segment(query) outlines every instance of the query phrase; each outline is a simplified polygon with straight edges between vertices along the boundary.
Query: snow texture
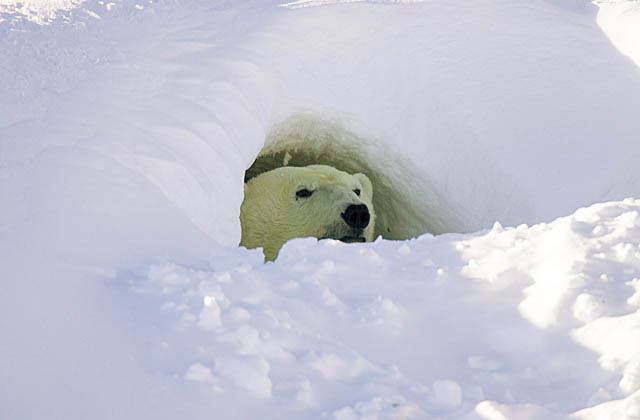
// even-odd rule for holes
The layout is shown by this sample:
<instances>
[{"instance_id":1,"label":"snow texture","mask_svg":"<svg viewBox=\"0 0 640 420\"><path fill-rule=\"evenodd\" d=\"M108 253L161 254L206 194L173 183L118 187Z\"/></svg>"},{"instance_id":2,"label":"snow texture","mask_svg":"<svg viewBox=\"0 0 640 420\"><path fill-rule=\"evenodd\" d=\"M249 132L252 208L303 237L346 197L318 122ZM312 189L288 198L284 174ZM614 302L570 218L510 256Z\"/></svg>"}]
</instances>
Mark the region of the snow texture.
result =
<instances>
[{"instance_id":1,"label":"snow texture","mask_svg":"<svg viewBox=\"0 0 640 420\"><path fill-rule=\"evenodd\" d=\"M636 41L640 17L635 1L451 0L446 2L392 1L83 1L0 1L0 378L0 418L9 420L56 419L450 419L473 420L530 419L630 420L640 418L640 158L640 67ZM301 237L285 244L276 262L264 264L261 251L238 248L244 173L316 158L370 172L379 189L384 238L363 245Z\"/></svg>"},{"instance_id":2,"label":"snow texture","mask_svg":"<svg viewBox=\"0 0 640 420\"><path fill-rule=\"evenodd\" d=\"M599 11L597 21L611 41L622 53L628 56L640 67L640 40L640 26L638 22L640 19L640 3L636 0L617 1L605 0L598 0L595 2L599 7Z\"/></svg>"}]
</instances>

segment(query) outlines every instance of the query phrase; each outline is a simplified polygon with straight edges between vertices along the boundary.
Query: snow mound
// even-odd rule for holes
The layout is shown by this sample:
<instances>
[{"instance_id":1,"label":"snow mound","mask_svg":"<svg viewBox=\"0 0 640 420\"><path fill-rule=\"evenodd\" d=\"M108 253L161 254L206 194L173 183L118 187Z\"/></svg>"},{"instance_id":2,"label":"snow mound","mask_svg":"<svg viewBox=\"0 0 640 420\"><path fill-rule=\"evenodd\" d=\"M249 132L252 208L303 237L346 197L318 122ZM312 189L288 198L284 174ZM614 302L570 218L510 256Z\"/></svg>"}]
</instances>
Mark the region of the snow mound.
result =
<instances>
[{"instance_id":1,"label":"snow mound","mask_svg":"<svg viewBox=\"0 0 640 420\"><path fill-rule=\"evenodd\" d=\"M596 22L597 8L588 2L539 0L298 2L282 8L283 0L146 2L88 0L41 25L23 17L16 2L3 1L0 16L0 271L0 418L5 419L279 418L298 419L637 419L639 403L640 205L639 144L640 74L636 65L614 48ZM238 249L243 178L274 166L319 159L347 169L364 169L375 177L387 232L377 242L360 245L300 238L285 245L277 262L264 265L260 250ZM58 8L63 3L41 1L42 10Z\"/></svg>"},{"instance_id":2,"label":"snow mound","mask_svg":"<svg viewBox=\"0 0 640 420\"><path fill-rule=\"evenodd\" d=\"M228 395L247 400L247 409L238 413L241 418L251 418L274 403L286 418L318 418L329 409L335 419L366 418L430 418L434 416L476 418L538 418L545 412L551 418L562 418L576 411L576 418L597 419L600 412L624 413L620 418L634 418L636 393L640 390L638 348L640 337L640 199L598 204L547 224L504 228L497 224L490 230L471 235L424 236L407 242L380 242L351 246L334 240L297 239L285 245L276 264L262 264L257 250L248 261L241 250L208 261L209 269L163 262L149 266L146 276L128 280L133 290L145 296L166 314L161 353L180 352L184 379L197 382L205 393ZM161 366L176 356L159 356ZM598 407L577 411L592 404Z\"/></svg>"}]
</instances>

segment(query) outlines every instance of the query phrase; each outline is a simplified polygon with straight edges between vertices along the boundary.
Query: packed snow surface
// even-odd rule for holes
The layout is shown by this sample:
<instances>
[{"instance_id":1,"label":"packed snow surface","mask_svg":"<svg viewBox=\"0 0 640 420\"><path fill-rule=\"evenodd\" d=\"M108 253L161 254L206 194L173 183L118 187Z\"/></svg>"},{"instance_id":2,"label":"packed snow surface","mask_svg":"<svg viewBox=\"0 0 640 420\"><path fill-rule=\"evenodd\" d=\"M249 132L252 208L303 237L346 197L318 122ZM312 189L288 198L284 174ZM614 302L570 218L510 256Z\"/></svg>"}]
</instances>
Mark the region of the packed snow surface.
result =
<instances>
[{"instance_id":1,"label":"packed snow surface","mask_svg":"<svg viewBox=\"0 0 640 420\"><path fill-rule=\"evenodd\" d=\"M122 1L0 1L0 418L12 420L49 419L530 419L631 420L640 418L640 127L640 70L635 40L640 19L635 1L457 0L443 1ZM308 138L321 127L337 127L329 141L399 187L410 211L403 215L443 221L444 229L409 240L351 244L303 237L285 244L276 262L264 264L262 251L238 248L244 172L273 137L274 129Z\"/></svg>"}]
</instances>

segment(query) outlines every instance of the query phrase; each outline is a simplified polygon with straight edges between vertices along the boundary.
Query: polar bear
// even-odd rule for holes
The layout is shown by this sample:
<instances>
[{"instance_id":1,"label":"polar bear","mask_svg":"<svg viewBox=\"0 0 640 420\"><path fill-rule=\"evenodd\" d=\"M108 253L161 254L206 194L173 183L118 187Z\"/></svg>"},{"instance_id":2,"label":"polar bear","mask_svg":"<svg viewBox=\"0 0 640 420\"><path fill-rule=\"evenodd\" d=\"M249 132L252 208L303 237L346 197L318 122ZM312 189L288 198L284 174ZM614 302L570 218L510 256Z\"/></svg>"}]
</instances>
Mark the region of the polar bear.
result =
<instances>
[{"instance_id":1,"label":"polar bear","mask_svg":"<svg viewBox=\"0 0 640 420\"><path fill-rule=\"evenodd\" d=\"M334 238L346 242L371 242L374 238L375 215L372 203L373 190L371 180L362 173L350 174L325 165L312 165L304 167L281 167L261 174L249 180L244 187L245 198L241 206L240 217L242 232L240 245L249 248L264 247L265 262L275 260L281 248L286 241L298 237Z\"/></svg>"}]
</instances>

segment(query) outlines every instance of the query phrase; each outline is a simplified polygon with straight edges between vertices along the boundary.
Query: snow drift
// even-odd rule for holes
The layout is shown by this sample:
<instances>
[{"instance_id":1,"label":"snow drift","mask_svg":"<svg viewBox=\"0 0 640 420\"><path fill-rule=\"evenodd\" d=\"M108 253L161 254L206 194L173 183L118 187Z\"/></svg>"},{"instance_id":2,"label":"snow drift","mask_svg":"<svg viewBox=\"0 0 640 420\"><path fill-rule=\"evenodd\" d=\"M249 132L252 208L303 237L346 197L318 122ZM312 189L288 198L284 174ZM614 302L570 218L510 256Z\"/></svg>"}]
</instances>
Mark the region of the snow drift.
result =
<instances>
[{"instance_id":1,"label":"snow drift","mask_svg":"<svg viewBox=\"0 0 640 420\"><path fill-rule=\"evenodd\" d=\"M10 5L3 7L0 28L0 248L3 288L0 300L1 418L74 418L531 418L630 419L638 416L638 344L639 206L640 185L637 169L640 96L640 70L615 48L596 24L596 7L581 1L373 2L303 1L290 4L264 0L245 3L88 1L38 25ZM470 232L349 246L332 241L296 240L285 246L277 263L264 265L260 252L236 248L240 238L239 210L244 179L272 166L318 159L345 169L362 168L376 179L384 211L383 237L399 240L425 233Z\"/></svg>"}]
</instances>

